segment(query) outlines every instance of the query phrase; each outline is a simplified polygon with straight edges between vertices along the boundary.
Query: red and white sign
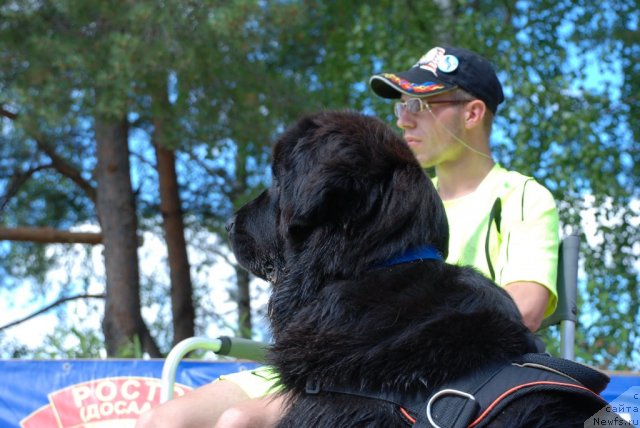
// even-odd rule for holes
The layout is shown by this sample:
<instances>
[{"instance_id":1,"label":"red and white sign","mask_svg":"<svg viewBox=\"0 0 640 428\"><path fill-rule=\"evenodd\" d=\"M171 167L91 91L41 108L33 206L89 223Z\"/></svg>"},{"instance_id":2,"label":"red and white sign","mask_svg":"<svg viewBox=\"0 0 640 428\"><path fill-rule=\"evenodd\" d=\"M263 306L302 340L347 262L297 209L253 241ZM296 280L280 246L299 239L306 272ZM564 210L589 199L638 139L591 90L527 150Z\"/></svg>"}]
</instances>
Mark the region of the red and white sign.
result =
<instances>
[{"instance_id":1,"label":"red and white sign","mask_svg":"<svg viewBox=\"0 0 640 428\"><path fill-rule=\"evenodd\" d=\"M158 378L136 377L129 376L97 379L74 385L55 391L48 394L49 404L40 408L23 419L20 423L22 428L124 428L133 427L140 414L159 404L161 384ZM175 396L181 396L192 388L176 384L174 391Z\"/></svg>"}]
</instances>

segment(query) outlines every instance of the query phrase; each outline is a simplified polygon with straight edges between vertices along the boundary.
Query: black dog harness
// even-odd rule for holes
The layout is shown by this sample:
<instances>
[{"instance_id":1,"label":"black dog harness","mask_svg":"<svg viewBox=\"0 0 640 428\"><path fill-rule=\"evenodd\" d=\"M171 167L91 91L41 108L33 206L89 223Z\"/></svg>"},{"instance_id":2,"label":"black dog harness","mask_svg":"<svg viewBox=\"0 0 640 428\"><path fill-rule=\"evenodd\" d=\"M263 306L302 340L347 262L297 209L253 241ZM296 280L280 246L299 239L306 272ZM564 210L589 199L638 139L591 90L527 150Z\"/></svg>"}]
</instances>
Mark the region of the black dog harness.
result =
<instances>
[{"instance_id":1,"label":"black dog harness","mask_svg":"<svg viewBox=\"0 0 640 428\"><path fill-rule=\"evenodd\" d=\"M599 394L609 382L609 377L603 373L573 361L552 357L546 354L526 354L510 363L493 365L462 378L445 384L431 392L409 397L396 393L384 393L359 390L337 386L324 386L312 381L308 382L306 390L307 394L317 394L323 392L346 394L385 401L397 405L408 424L416 428L478 428L486 426L508 406L514 401L533 393L550 392L570 394L592 402L595 408L603 408L608 404Z\"/></svg>"}]
</instances>

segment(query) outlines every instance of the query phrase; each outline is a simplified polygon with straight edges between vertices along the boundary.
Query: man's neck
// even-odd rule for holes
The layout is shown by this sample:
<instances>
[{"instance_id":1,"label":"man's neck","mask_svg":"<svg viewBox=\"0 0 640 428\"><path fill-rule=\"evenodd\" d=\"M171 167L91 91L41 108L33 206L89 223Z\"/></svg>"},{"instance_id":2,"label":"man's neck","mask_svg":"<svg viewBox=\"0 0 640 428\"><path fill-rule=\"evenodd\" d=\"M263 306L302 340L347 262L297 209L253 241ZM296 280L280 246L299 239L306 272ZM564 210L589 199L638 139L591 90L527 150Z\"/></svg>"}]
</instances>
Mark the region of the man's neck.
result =
<instances>
[{"instance_id":1,"label":"man's neck","mask_svg":"<svg viewBox=\"0 0 640 428\"><path fill-rule=\"evenodd\" d=\"M473 156L453 162L446 162L435 167L436 174L438 178L438 191L442 200L449 200L461 197L474 192L496 163L492 159Z\"/></svg>"}]
</instances>

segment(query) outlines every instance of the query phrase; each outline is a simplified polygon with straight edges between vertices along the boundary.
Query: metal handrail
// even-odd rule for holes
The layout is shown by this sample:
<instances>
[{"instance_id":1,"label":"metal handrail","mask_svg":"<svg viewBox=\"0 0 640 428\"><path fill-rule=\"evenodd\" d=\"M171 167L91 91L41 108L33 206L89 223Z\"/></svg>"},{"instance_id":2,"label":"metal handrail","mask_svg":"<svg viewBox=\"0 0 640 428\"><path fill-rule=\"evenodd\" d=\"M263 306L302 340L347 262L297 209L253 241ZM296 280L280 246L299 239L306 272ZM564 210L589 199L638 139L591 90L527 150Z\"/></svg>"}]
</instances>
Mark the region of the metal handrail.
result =
<instances>
[{"instance_id":1,"label":"metal handrail","mask_svg":"<svg viewBox=\"0 0 640 428\"><path fill-rule=\"evenodd\" d=\"M162 374L160 402L165 403L173 398L176 373L179 364L186 354L192 351L200 349L212 351L219 355L227 355L232 357L260 362L264 362L265 358L265 352L268 344L247 339L223 336L217 338L195 337L184 339L173 347L167 356L163 365Z\"/></svg>"}]
</instances>

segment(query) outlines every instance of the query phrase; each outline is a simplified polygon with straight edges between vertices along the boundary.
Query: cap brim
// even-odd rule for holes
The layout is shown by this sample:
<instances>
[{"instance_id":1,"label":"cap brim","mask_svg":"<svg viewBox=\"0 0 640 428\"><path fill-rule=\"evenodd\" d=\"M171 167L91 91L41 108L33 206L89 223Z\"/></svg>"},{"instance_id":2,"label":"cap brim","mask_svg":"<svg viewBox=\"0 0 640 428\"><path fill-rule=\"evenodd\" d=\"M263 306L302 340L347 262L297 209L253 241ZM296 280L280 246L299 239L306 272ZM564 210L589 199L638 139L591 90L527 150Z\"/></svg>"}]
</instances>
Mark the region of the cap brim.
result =
<instances>
[{"instance_id":1,"label":"cap brim","mask_svg":"<svg viewBox=\"0 0 640 428\"><path fill-rule=\"evenodd\" d=\"M383 98L394 99L400 98L402 94L410 96L415 96L424 97L438 94L458 87L437 78L432 74L417 67L415 67L405 72L395 73L384 73L375 75L370 78L369 84L374 93Z\"/></svg>"}]
</instances>

